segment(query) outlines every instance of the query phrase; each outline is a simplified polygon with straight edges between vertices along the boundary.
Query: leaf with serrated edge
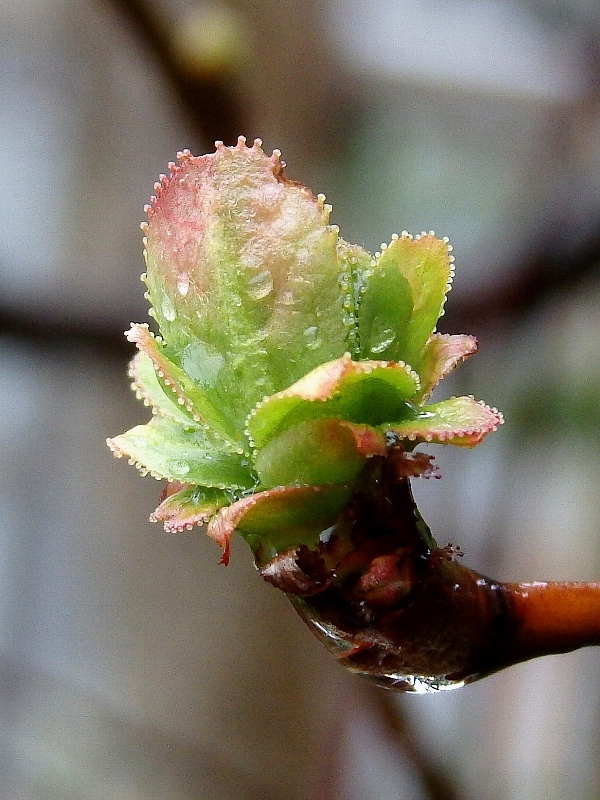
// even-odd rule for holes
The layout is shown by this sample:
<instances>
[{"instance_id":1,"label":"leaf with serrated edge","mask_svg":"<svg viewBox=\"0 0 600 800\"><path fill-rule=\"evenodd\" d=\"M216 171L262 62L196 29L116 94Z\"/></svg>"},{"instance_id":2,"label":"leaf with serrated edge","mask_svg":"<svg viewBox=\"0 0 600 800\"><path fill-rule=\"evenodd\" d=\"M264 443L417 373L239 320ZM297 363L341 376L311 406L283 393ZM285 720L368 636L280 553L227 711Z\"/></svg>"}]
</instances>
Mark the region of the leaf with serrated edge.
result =
<instances>
[{"instance_id":1,"label":"leaf with serrated edge","mask_svg":"<svg viewBox=\"0 0 600 800\"><path fill-rule=\"evenodd\" d=\"M287 389L263 400L250 414L247 425L250 436L257 447L263 446L269 439L293 425L310 419L337 418L361 424L377 425L398 417L407 410L406 402L420 387L418 375L403 363L391 363L375 361L353 361L347 353L342 358L321 365Z\"/></svg>"},{"instance_id":2,"label":"leaf with serrated edge","mask_svg":"<svg viewBox=\"0 0 600 800\"><path fill-rule=\"evenodd\" d=\"M422 386L417 396L419 402L427 401L436 385L468 357L477 352L478 345L475 337L467 335L455 335L434 333L430 338L425 348L420 362L416 367L421 379Z\"/></svg>"},{"instance_id":3,"label":"leaf with serrated edge","mask_svg":"<svg viewBox=\"0 0 600 800\"><path fill-rule=\"evenodd\" d=\"M222 563L228 564L231 537L236 530L244 537L255 552L259 547L266 560L289 548L305 544L313 548L317 545L321 532L332 525L349 500L352 490L345 486L312 486L290 487L286 486L274 488L248 496L225 508L221 509L208 525L207 534L223 548Z\"/></svg>"},{"instance_id":4,"label":"leaf with serrated edge","mask_svg":"<svg viewBox=\"0 0 600 800\"><path fill-rule=\"evenodd\" d=\"M107 444L117 457L125 457L141 471L160 479L177 480L203 486L221 488L251 488L256 482L250 469L243 464L243 456L230 451L215 449L214 443L207 439L205 432L197 429L186 429L165 417L154 416L148 424L136 426L122 435L107 440Z\"/></svg>"},{"instance_id":5,"label":"leaf with serrated edge","mask_svg":"<svg viewBox=\"0 0 600 800\"><path fill-rule=\"evenodd\" d=\"M168 417L186 427L201 427L201 423L194 422L192 415L179 404L174 393L165 391L158 377L152 360L146 353L139 351L130 363L128 373L132 381L131 387L138 399L143 401L144 405L151 407L153 413Z\"/></svg>"},{"instance_id":6,"label":"leaf with serrated edge","mask_svg":"<svg viewBox=\"0 0 600 800\"><path fill-rule=\"evenodd\" d=\"M153 335L146 324L132 324L130 329L126 334L127 339L134 344L152 360L160 383L165 391L171 391L183 411L187 411L192 421L214 432L224 441L234 445L236 449L241 450L241 438L233 426L213 404L199 386L179 367L168 359L162 347L162 340Z\"/></svg>"},{"instance_id":7,"label":"leaf with serrated edge","mask_svg":"<svg viewBox=\"0 0 600 800\"><path fill-rule=\"evenodd\" d=\"M154 512L150 516L150 522L162 522L166 532L181 532L192 529L196 525L201 525L205 523L221 508L229 504L232 499L231 494L219 489L178 484L169 484L167 494ZM175 491L169 491L169 487L174 487Z\"/></svg>"},{"instance_id":8,"label":"leaf with serrated edge","mask_svg":"<svg viewBox=\"0 0 600 800\"><path fill-rule=\"evenodd\" d=\"M453 273L453 266L447 241L436 237L431 233L413 237L404 232L401 237L394 237L389 246L383 247L364 290L359 311L359 333L361 344L361 356L367 358L375 356L395 360L402 360L413 366L420 361L422 350L432 333L443 310L446 295L450 287Z\"/></svg>"},{"instance_id":9,"label":"leaf with serrated edge","mask_svg":"<svg viewBox=\"0 0 600 800\"><path fill-rule=\"evenodd\" d=\"M479 444L486 435L496 430L504 421L500 412L469 396L451 398L438 403L422 407L418 418L391 425L386 425L385 428L399 437L414 442L426 442L471 447Z\"/></svg>"},{"instance_id":10,"label":"leaf with serrated edge","mask_svg":"<svg viewBox=\"0 0 600 800\"><path fill-rule=\"evenodd\" d=\"M282 485L316 485L349 483L355 479L363 467L366 459L374 455L385 456L386 444L384 435L371 426L358 425L337 419L309 420L286 430L268 442L255 456L255 468L263 487L267 488Z\"/></svg>"},{"instance_id":11,"label":"leaf with serrated edge","mask_svg":"<svg viewBox=\"0 0 600 800\"><path fill-rule=\"evenodd\" d=\"M347 346L348 327L343 322L343 292L339 282L341 269L337 253L338 228L328 225L330 207L300 184L287 180L278 150L270 158L262 151L259 139L249 148L241 136L235 148L218 143L215 153L193 158L187 151L179 154L180 165L170 164L171 176L161 176L145 227L148 296L171 358L190 373L196 372L202 387L218 408L224 408L241 426L249 409L264 395L282 389L322 362L338 356ZM204 359L196 356L193 346L199 344L210 355L212 366L206 376Z\"/></svg>"}]
</instances>

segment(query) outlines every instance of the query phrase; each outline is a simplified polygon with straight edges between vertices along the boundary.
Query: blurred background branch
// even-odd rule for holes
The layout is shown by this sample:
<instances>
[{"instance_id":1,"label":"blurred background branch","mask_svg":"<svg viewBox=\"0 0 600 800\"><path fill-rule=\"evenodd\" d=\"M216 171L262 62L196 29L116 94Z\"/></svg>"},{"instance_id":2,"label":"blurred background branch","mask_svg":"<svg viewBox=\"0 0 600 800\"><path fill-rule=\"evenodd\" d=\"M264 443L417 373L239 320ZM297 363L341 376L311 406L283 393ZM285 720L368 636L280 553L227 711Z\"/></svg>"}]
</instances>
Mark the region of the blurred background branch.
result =
<instances>
[{"instance_id":1,"label":"blurred background branch","mask_svg":"<svg viewBox=\"0 0 600 800\"><path fill-rule=\"evenodd\" d=\"M175 103L189 123L191 140L188 149L198 152L203 143L219 139L230 145L235 144L238 135L248 127L248 111L244 106L237 78L246 56L245 40L236 15L223 6L208 6L202 14L202 6L198 6L197 13L187 17L179 27L170 24L161 6L138 0L107 0L143 45L148 55L148 63L160 69L173 94Z\"/></svg>"}]
</instances>

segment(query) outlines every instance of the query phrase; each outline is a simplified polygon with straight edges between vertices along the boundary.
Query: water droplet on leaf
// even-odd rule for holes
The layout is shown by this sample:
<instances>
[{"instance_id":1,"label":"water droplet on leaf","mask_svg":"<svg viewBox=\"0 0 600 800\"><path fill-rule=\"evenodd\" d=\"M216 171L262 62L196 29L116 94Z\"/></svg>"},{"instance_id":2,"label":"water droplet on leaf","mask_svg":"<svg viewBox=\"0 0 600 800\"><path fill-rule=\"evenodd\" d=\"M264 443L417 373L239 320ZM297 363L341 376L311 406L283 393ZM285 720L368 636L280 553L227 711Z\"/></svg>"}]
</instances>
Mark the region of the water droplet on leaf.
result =
<instances>
[{"instance_id":1,"label":"water droplet on leaf","mask_svg":"<svg viewBox=\"0 0 600 800\"><path fill-rule=\"evenodd\" d=\"M166 295L162 297L161 310L161 314L164 319L172 323L176 318L176 310L170 298Z\"/></svg>"},{"instance_id":2,"label":"water droplet on leaf","mask_svg":"<svg viewBox=\"0 0 600 800\"><path fill-rule=\"evenodd\" d=\"M279 299L282 305L290 306L295 304L297 302L292 291L287 290L287 291L282 292Z\"/></svg>"},{"instance_id":3,"label":"water droplet on leaf","mask_svg":"<svg viewBox=\"0 0 600 800\"><path fill-rule=\"evenodd\" d=\"M195 381L206 387L214 387L218 380L221 370L225 363L225 358L217 351L199 340L192 342L185 347L181 356L182 366L186 373Z\"/></svg>"},{"instance_id":4,"label":"water droplet on leaf","mask_svg":"<svg viewBox=\"0 0 600 800\"><path fill-rule=\"evenodd\" d=\"M305 339L305 343L309 350L315 350L319 348L322 344L322 340L319 334L319 329L315 326L310 326L303 331L303 335Z\"/></svg>"},{"instance_id":5,"label":"water droplet on leaf","mask_svg":"<svg viewBox=\"0 0 600 800\"><path fill-rule=\"evenodd\" d=\"M269 270L263 270L248 280L246 290L249 297L255 300L261 300L268 296L273 291L273 276Z\"/></svg>"},{"instance_id":6,"label":"water droplet on leaf","mask_svg":"<svg viewBox=\"0 0 600 800\"><path fill-rule=\"evenodd\" d=\"M393 329L389 328L385 328L381 330L376 330L374 325L374 328L371 334L371 339L372 343L370 347L370 353L377 354L383 353L389 346L393 344L396 338L396 335Z\"/></svg>"},{"instance_id":7,"label":"water droplet on leaf","mask_svg":"<svg viewBox=\"0 0 600 800\"><path fill-rule=\"evenodd\" d=\"M190 470L189 464L183 461L175 460L171 460L168 464L170 471L179 476L183 476L187 474Z\"/></svg>"},{"instance_id":8,"label":"water droplet on leaf","mask_svg":"<svg viewBox=\"0 0 600 800\"><path fill-rule=\"evenodd\" d=\"M177 289L180 294L185 297L189 291L190 281L189 276L187 272L182 272L177 279Z\"/></svg>"}]
</instances>

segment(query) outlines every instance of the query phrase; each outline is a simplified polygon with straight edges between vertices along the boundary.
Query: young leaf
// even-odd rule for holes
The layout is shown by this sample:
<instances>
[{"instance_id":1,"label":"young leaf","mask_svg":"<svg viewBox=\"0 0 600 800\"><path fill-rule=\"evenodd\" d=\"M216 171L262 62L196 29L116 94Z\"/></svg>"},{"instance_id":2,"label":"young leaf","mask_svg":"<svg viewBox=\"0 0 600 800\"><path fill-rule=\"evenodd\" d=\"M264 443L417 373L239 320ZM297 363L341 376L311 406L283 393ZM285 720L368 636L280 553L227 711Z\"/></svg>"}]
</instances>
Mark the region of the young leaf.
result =
<instances>
[{"instance_id":1,"label":"young leaf","mask_svg":"<svg viewBox=\"0 0 600 800\"><path fill-rule=\"evenodd\" d=\"M362 293L367 279L372 270L373 258L368 252L358 245L351 245L339 238L337 251L341 269L340 276L340 281L344 293L343 304L344 323L348 326L348 333L347 348L352 358L359 360L361 352L358 313Z\"/></svg>"},{"instance_id":2,"label":"young leaf","mask_svg":"<svg viewBox=\"0 0 600 800\"><path fill-rule=\"evenodd\" d=\"M357 488L368 458L378 456L371 471L386 470L398 480L436 474L429 456L412 453L413 442L427 441L472 446L503 421L499 413L469 398L457 398L423 407L436 383L477 348L474 338L434 333L452 277L452 259L447 242L431 234L395 236L375 259L361 247L346 243L328 223L331 208L302 185L287 180L278 150L267 158L258 140L249 148L241 136L234 148L217 143L216 152L195 158L185 150L157 184L144 227L147 294L161 334L155 337L146 325L133 324L126 337L141 350L129 365L133 390L154 413L152 421L107 441L117 457L125 456L143 472L169 480L166 493L151 518L173 531L208 522L208 533L223 546L227 562L231 533L238 527L260 560L275 554L294 562L290 549L317 545L322 528L332 525Z\"/></svg>"},{"instance_id":3,"label":"young leaf","mask_svg":"<svg viewBox=\"0 0 600 800\"><path fill-rule=\"evenodd\" d=\"M438 403L422 407L420 415L415 419L409 420L386 426L386 429L400 437L415 442L427 442L472 447L480 443L487 434L496 430L503 421L503 417L498 411L471 397L464 396L451 398Z\"/></svg>"},{"instance_id":4,"label":"young leaf","mask_svg":"<svg viewBox=\"0 0 600 800\"><path fill-rule=\"evenodd\" d=\"M434 333L425 346L421 360L415 367L420 375L422 385L417 395L419 402L426 401L437 384L469 356L477 352L477 341L474 336L462 335L454 335Z\"/></svg>"},{"instance_id":5,"label":"young leaf","mask_svg":"<svg viewBox=\"0 0 600 800\"><path fill-rule=\"evenodd\" d=\"M177 398L172 391L165 390L158 377L152 360L146 353L139 351L130 362L128 374L132 380L131 387L138 399L143 401L144 405L151 407L153 414L167 417L185 427L201 427L201 423L195 423L192 416L182 405L177 402Z\"/></svg>"},{"instance_id":6,"label":"young leaf","mask_svg":"<svg viewBox=\"0 0 600 800\"><path fill-rule=\"evenodd\" d=\"M367 425L357 425L338 419L322 419L303 422L288 429L269 441L255 456L255 468L262 486L266 488L283 485L317 485L349 483L355 479L364 465L365 459L374 455L386 455L385 437L382 433Z\"/></svg>"},{"instance_id":7,"label":"young leaf","mask_svg":"<svg viewBox=\"0 0 600 800\"><path fill-rule=\"evenodd\" d=\"M232 502L232 493L213 488L194 486L171 481L168 485L161 502L157 508L150 516L150 522L163 522L165 532L179 532L192 529L194 525L204 524L221 508Z\"/></svg>"},{"instance_id":8,"label":"young leaf","mask_svg":"<svg viewBox=\"0 0 600 800\"><path fill-rule=\"evenodd\" d=\"M306 188L285 178L278 152L267 158L258 141L248 149L242 136L234 149L218 143L216 153L193 158L188 152L180 153L180 166L171 165L172 176L161 178L153 204L148 209L149 222L145 228L148 294L170 357L189 374L217 407L223 409L241 424L249 410L263 395L282 389L316 366L345 352L349 326L343 322L344 295L340 282L337 229L328 225L329 209Z\"/></svg>"},{"instance_id":9,"label":"young leaf","mask_svg":"<svg viewBox=\"0 0 600 800\"><path fill-rule=\"evenodd\" d=\"M435 328L438 319L442 313L446 295L450 287L453 269L447 241L436 237L432 233L414 237L404 233L401 237L394 237L390 245L382 249L363 292L358 315L362 358L380 357L390 360L402 360L414 367L420 361L423 348Z\"/></svg>"},{"instance_id":10,"label":"young leaf","mask_svg":"<svg viewBox=\"0 0 600 800\"><path fill-rule=\"evenodd\" d=\"M214 444L202 430L184 427L165 417L154 416L148 424L136 426L120 436L107 440L107 444L117 457L125 457L141 471L171 481L180 481L201 486L239 489L252 487L257 482L242 455L226 450L216 450Z\"/></svg>"},{"instance_id":11,"label":"young leaf","mask_svg":"<svg viewBox=\"0 0 600 800\"><path fill-rule=\"evenodd\" d=\"M418 391L420 385L418 375L403 363L391 363L375 361L352 361L347 353L343 358L323 364L302 378L289 388L264 400L252 411L247 424L249 433L256 446L262 447L270 438L296 424L311 419L337 418L360 424L377 425L387 421L400 419L407 410L406 401Z\"/></svg>"},{"instance_id":12,"label":"young leaf","mask_svg":"<svg viewBox=\"0 0 600 800\"><path fill-rule=\"evenodd\" d=\"M286 486L274 488L245 497L230 506L221 509L208 525L207 534L223 548L222 563L228 563L231 537L236 530L244 537L255 553L260 553L260 560L266 562L282 551L303 544L314 547L318 544L321 533L333 524L351 496L351 489L346 486Z\"/></svg>"},{"instance_id":13,"label":"young leaf","mask_svg":"<svg viewBox=\"0 0 600 800\"><path fill-rule=\"evenodd\" d=\"M182 411L187 411L190 416L190 423L198 425L218 436L231 444L236 444L238 452L241 452L242 437L236 431L231 421L226 418L211 401L202 387L189 376L184 370L168 359L164 351L161 339L154 337L146 324L132 324L130 329L126 334L127 339L134 344L152 360L161 386L166 391L174 395Z\"/></svg>"}]
</instances>

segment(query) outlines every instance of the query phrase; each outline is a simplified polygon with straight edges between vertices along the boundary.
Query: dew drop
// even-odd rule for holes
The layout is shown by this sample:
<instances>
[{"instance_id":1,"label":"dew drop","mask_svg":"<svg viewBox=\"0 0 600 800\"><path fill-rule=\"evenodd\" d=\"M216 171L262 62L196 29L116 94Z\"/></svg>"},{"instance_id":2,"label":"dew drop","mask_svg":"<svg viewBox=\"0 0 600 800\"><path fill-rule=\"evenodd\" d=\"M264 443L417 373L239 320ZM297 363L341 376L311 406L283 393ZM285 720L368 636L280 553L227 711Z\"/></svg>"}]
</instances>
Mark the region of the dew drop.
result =
<instances>
[{"instance_id":1,"label":"dew drop","mask_svg":"<svg viewBox=\"0 0 600 800\"><path fill-rule=\"evenodd\" d=\"M164 319L172 323L176 318L176 310L170 298L165 294L162 299L161 306L161 314Z\"/></svg>"},{"instance_id":2,"label":"dew drop","mask_svg":"<svg viewBox=\"0 0 600 800\"><path fill-rule=\"evenodd\" d=\"M168 461L168 469L176 475L183 476L190 472L190 468L189 464L183 461L176 460Z\"/></svg>"},{"instance_id":3,"label":"dew drop","mask_svg":"<svg viewBox=\"0 0 600 800\"><path fill-rule=\"evenodd\" d=\"M179 294L185 297L189 290L190 285L190 281L189 276L187 272L183 272L178 276L176 285L178 290Z\"/></svg>"},{"instance_id":4,"label":"dew drop","mask_svg":"<svg viewBox=\"0 0 600 800\"><path fill-rule=\"evenodd\" d=\"M296 302L293 292L288 290L281 293L279 300L282 305L289 306L294 305Z\"/></svg>"},{"instance_id":5,"label":"dew drop","mask_svg":"<svg viewBox=\"0 0 600 800\"><path fill-rule=\"evenodd\" d=\"M269 270L264 270L257 274L256 274L248 280L246 290L249 297L254 300L261 300L268 296L273 291L273 276Z\"/></svg>"},{"instance_id":6,"label":"dew drop","mask_svg":"<svg viewBox=\"0 0 600 800\"><path fill-rule=\"evenodd\" d=\"M396 336L395 331L390 328L384 328L380 330L373 330L371 336L372 343L370 347L371 354L379 354L383 352L394 343Z\"/></svg>"},{"instance_id":7,"label":"dew drop","mask_svg":"<svg viewBox=\"0 0 600 800\"><path fill-rule=\"evenodd\" d=\"M218 380L221 370L225 363L225 359L217 350L198 340L190 342L184 349L181 356L182 364L183 368L190 377L195 381L206 387L214 387Z\"/></svg>"},{"instance_id":8,"label":"dew drop","mask_svg":"<svg viewBox=\"0 0 600 800\"><path fill-rule=\"evenodd\" d=\"M315 326L310 326L303 331L303 335L305 339L305 343L308 349L312 350L316 350L320 347L322 343L322 339L319 335L319 329Z\"/></svg>"}]
</instances>

